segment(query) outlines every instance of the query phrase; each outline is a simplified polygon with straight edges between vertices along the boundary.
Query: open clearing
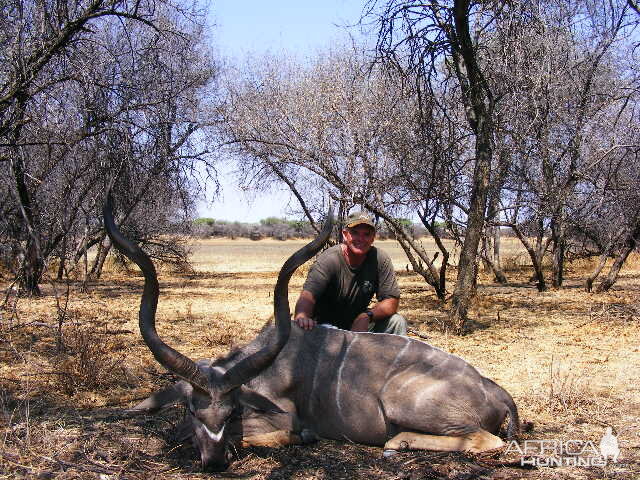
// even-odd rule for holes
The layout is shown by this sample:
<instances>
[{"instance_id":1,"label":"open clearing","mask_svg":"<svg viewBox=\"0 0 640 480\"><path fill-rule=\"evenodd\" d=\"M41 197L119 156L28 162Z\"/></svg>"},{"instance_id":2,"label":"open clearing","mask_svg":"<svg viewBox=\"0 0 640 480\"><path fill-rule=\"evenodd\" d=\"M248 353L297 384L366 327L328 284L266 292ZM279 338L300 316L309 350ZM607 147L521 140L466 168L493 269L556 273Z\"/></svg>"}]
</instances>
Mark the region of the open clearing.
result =
<instances>
[{"instance_id":1,"label":"open clearing","mask_svg":"<svg viewBox=\"0 0 640 480\"><path fill-rule=\"evenodd\" d=\"M640 258L631 258L613 290L605 294L585 294L580 285L587 265L571 265L565 288L540 294L527 280L531 272L520 267L526 258L514 244L506 246L509 284L503 287L492 283L489 276L481 275L472 313L474 331L462 338L449 335L441 330L446 313L427 284L418 275L406 271L404 253L393 241L376 242L392 255L402 289L401 311L410 321L412 330L426 336L431 344L461 356L514 395L522 419L533 423L533 431L523 434L522 440L573 441L598 445L607 425L615 427L621 452L618 462L604 466L525 469L494 465L496 460L461 454L407 452L382 460L382 449L326 440L311 446L278 449L256 448L244 450L227 474L200 474L198 456L191 446L176 443L170 434L183 413L176 407L156 416L128 416L124 410L173 378L153 360L137 331L137 313L142 280L136 269L126 272L109 271L84 294L74 282L68 306L63 305L65 285L58 285L59 306L51 284L43 285L44 297L36 299L18 299L14 309L0 310L0 410L1 414L0 478L111 479L185 479L208 478L294 479L640 479L640 357ZM159 334L171 345L195 359L221 356L232 346L247 343L272 315L272 294L276 273L285 258L304 242L298 241L209 240L196 242L193 256L194 274L160 273L161 292L157 320ZM289 301L293 304L304 280L308 265L292 278ZM57 327L63 312L62 346L57 344ZM520 460L513 452L496 459L500 461Z\"/></svg>"}]
</instances>

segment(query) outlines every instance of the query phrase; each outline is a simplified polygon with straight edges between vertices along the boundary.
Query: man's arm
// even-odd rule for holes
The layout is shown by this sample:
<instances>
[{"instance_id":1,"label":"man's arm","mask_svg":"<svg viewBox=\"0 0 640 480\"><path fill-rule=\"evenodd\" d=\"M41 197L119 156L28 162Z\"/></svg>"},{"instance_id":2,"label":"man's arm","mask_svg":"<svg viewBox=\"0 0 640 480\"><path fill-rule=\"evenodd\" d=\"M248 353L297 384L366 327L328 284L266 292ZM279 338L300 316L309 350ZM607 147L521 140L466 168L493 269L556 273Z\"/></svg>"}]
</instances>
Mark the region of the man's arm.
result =
<instances>
[{"instance_id":1,"label":"man's arm","mask_svg":"<svg viewBox=\"0 0 640 480\"><path fill-rule=\"evenodd\" d=\"M316 301L312 293L303 289L296 303L294 314L294 321L302 328L306 330L310 330L316 326L316 322L312 317Z\"/></svg>"},{"instance_id":2,"label":"man's arm","mask_svg":"<svg viewBox=\"0 0 640 480\"><path fill-rule=\"evenodd\" d=\"M373 314L372 320L375 322L384 319L388 318L398 312L399 299L394 297L389 297L378 302L371 310ZM357 331L364 332L368 331L369 317L365 311L357 316L352 325L351 331Z\"/></svg>"}]
</instances>

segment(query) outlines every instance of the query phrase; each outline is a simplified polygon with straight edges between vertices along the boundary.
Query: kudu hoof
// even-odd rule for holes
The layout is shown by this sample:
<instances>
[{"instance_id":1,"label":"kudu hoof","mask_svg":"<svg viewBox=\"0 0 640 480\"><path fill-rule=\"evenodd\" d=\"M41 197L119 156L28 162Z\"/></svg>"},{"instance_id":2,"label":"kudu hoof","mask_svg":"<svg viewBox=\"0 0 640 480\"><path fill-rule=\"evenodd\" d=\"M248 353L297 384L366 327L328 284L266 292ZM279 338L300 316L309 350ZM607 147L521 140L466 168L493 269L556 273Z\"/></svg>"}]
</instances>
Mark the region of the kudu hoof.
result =
<instances>
[{"instance_id":1,"label":"kudu hoof","mask_svg":"<svg viewBox=\"0 0 640 480\"><path fill-rule=\"evenodd\" d=\"M315 432L309 429L303 429L300 433L300 438L303 444L308 444L317 442L319 439Z\"/></svg>"},{"instance_id":2,"label":"kudu hoof","mask_svg":"<svg viewBox=\"0 0 640 480\"><path fill-rule=\"evenodd\" d=\"M399 453L399 451L394 449L385 449L383 452L383 458L388 458L393 456Z\"/></svg>"}]
</instances>

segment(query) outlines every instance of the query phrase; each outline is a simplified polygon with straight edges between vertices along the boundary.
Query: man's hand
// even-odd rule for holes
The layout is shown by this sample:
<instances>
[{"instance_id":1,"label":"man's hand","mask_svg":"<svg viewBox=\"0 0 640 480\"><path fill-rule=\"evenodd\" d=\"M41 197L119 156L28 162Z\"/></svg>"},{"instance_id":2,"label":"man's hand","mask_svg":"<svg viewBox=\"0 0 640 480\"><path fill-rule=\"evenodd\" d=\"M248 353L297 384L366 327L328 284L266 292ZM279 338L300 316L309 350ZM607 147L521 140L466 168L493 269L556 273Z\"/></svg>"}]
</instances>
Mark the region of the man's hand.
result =
<instances>
[{"instance_id":1,"label":"man's hand","mask_svg":"<svg viewBox=\"0 0 640 480\"><path fill-rule=\"evenodd\" d=\"M294 322L300 327L305 330L310 330L314 328L316 326L317 322L313 319L306 316L300 315L298 317L294 319Z\"/></svg>"},{"instance_id":2,"label":"man's hand","mask_svg":"<svg viewBox=\"0 0 640 480\"><path fill-rule=\"evenodd\" d=\"M312 317L315 304L315 299L312 293L307 291L303 290L300 295L295 307L294 322L304 330L311 330L316 326L317 322Z\"/></svg>"},{"instance_id":3,"label":"man's hand","mask_svg":"<svg viewBox=\"0 0 640 480\"><path fill-rule=\"evenodd\" d=\"M378 320L390 317L397 312L399 304L399 298L390 297L382 300L377 303L371 311L372 313L372 318L365 312L359 314L355 319L351 327L351 331L358 332L367 332L370 321Z\"/></svg>"},{"instance_id":4,"label":"man's hand","mask_svg":"<svg viewBox=\"0 0 640 480\"><path fill-rule=\"evenodd\" d=\"M369 325L369 317L366 313L362 313L357 316L352 325L351 331L358 332L367 332Z\"/></svg>"}]
</instances>

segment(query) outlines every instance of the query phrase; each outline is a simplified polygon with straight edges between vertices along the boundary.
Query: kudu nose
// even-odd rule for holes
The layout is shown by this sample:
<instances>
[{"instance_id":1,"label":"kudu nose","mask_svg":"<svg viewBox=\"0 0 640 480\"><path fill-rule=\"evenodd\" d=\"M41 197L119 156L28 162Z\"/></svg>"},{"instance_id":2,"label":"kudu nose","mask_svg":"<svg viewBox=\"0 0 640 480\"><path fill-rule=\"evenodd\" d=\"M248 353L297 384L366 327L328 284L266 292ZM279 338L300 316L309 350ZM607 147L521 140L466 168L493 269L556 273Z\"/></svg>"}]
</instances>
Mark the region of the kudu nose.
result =
<instances>
[{"instance_id":1,"label":"kudu nose","mask_svg":"<svg viewBox=\"0 0 640 480\"><path fill-rule=\"evenodd\" d=\"M203 471L208 472L223 472L227 470L230 464L229 462L225 461L223 462L212 462L204 463L203 461Z\"/></svg>"},{"instance_id":2,"label":"kudu nose","mask_svg":"<svg viewBox=\"0 0 640 480\"><path fill-rule=\"evenodd\" d=\"M203 454L201 451L201 458L202 470L206 472L222 472L227 470L231 463L227 455L225 454L220 455L219 453L214 455L208 454Z\"/></svg>"}]
</instances>

